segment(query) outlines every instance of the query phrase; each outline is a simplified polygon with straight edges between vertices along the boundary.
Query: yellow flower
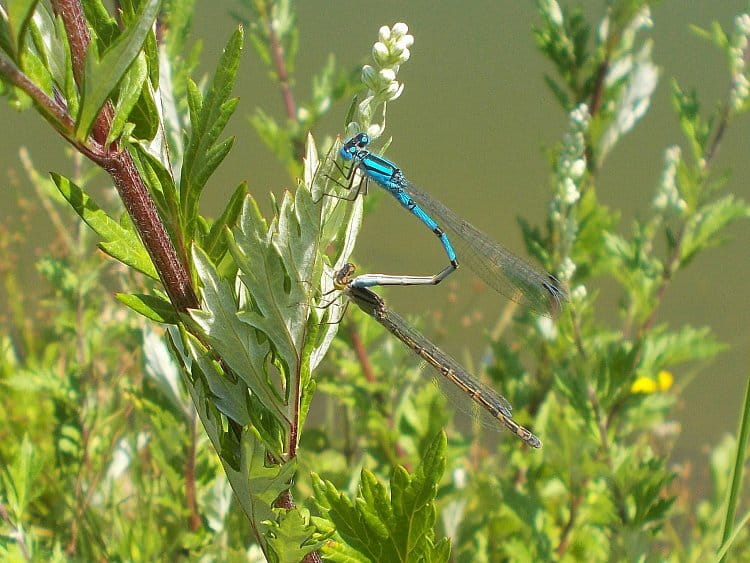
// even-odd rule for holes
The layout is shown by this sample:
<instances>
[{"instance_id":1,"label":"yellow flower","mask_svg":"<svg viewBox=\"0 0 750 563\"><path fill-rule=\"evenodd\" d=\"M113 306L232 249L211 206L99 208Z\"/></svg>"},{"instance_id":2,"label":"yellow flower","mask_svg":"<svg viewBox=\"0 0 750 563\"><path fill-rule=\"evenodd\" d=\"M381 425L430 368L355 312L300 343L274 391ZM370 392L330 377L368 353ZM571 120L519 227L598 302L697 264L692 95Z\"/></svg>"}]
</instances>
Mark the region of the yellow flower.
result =
<instances>
[{"instance_id":1,"label":"yellow flower","mask_svg":"<svg viewBox=\"0 0 750 563\"><path fill-rule=\"evenodd\" d=\"M673 384L674 380L673 374L670 372L662 369L657 375L656 379L644 376L639 376L631 386L631 393L650 393L661 392L669 390Z\"/></svg>"}]
</instances>

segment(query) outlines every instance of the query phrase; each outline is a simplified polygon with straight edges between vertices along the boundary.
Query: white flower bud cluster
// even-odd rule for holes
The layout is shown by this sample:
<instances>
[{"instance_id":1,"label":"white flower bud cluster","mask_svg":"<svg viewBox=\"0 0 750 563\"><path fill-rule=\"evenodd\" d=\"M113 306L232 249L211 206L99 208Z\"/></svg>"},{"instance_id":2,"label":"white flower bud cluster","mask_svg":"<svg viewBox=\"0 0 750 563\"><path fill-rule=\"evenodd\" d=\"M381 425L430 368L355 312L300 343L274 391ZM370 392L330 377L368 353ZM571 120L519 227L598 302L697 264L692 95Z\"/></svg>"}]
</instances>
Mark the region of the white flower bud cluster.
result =
<instances>
[{"instance_id":1,"label":"white flower bud cluster","mask_svg":"<svg viewBox=\"0 0 750 563\"><path fill-rule=\"evenodd\" d=\"M681 150L679 146L675 145L665 150L665 164L655 196L652 205L657 212L676 212L679 216L683 214L687 207L685 200L680 197L676 182L676 177L679 164L681 160Z\"/></svg>"},{"instance_id":2,"label":"white flower bud cluster","mask_svg":"<svg viewBox=\"0 0 750 563\"><path fill-rule=\"evenodd\" d=\"M588 129L589 117L587 104L581 104L570 114L569 129L563 139L563 146L558 159L557 172L558 198L567 206L573 205L580 197L579 184L586 170L584 133Z\"/></svg>"},{"instance_id":3,"label":"white flower bud cluster","mask_svg":"<svg viewBox=\"0 0 750 563\"><path fill-rule=\"evenodd\" d=\"M586 145L585 134L588 129L590 120L588 105L581 104L570 113L568 130L563 138L563 145L559 153L556 169L556 191L550 206L550 219L558 225L562 240L560 245L563 250L556 274L562 281L570 281L573 277L577 266L565 250L569 248L575 238L578 226L573 207L581 197L580 186L585 176L587 168L585 154ZM585 295L585 288L581 288L577 294L582 299Z\"/></svg>"},{"instance_id":4,"label":"white flower bud cluster","mask_svg":"<svg viewBox=\"0 0 750 563\"><path fill-rule=\"evenodd\" d=\"M364 66L362 70L362 81L368 88L367 96L359 105L358 123L350 124L351 133L361 131L365 128L359 124L366 124L367 133L374 139L381 135L385 125L385 110L383 114L383 124L372 123L377 108L381 105L398 98L403 91L404 85L397 80L397 75L401 65L410 58L410 48L414 42L414 37L408 33L408 26L403 23L396 23L392 27L384 26L380 28L378 40L373 46L372 53L374 64Z\"/></svg>"},{"instance_id":5,"label":"white flower bud cluster","mask_svg":"<svg viewBox=\"0 0 750 563\"><path fill-rule=\"evenodd\" d=\"M545 14L550 23L558 27L562 27L564 23L562 12L558 3L556 0L539 0L537 3L541 13Z\"/></svg>"},{"instance_id":6,"label":"white flower bud cluster","mask_svg":"<svg viewBox=\"0 0 750 563\"><path fill-rule=\"evenodd\" d=\"M732 88L730 94L730 106L732 111L736 112L741 110L746 103L750 94L750 82L747 77L745 54L748 48L748 35L750 35L750 16L746 13L740 15L735 18L735 31L732 35L730 42L730 50L732 78Z\"/></svg>"}]
</instances>

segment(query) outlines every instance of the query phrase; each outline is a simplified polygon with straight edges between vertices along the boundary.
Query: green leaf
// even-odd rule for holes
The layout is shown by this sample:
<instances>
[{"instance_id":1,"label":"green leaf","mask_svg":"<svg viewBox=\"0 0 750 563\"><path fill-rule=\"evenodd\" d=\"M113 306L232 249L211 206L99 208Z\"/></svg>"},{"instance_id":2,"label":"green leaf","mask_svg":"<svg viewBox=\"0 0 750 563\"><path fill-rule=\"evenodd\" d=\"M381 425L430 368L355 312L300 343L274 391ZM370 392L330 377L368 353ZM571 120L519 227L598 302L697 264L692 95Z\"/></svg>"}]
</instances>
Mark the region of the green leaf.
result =
<instances>
[{"instance_id":1,"label":"green leaf","mask_svg":"<svg viewBox=\"0 0 750 563\"><path fill-rule=\"evenodd\" d=\"M275 518L272 506L275 500L290 487L297 467L295 458L283 464L275 465L267 465L267 457L258 431L251 426L243 427L242 433L238 436L233 428L225 429L225 423L209 398L210 392L202 378L191 379L186 377L186 385L208 436L214 448L219 454L221 462L238 502L254 528L262 534L267 526L266 522ZM179 350L180 346L179 341L175 343ZM183 360L190 359L183 355Z\"/></svg>"},{"instance_id":2,"label":"green leaf","mask_svg":"<svg viewBox=\"0 0 750 563\"><path fill-rule=\"evenodd\" d=\"M261 332L269 339L274 355L281 364L282 375L285 379L284 387L291 390L301 389L310 378L303 352L306 342L310 312L310 282L320 278L321 266L319 251L319 239L320 207L313 207L306 190L298 189L295 201L286 193L279 212L278 226L273 225L268 229L253 199L246 198L239 227L228 239L229 248L240 271L239 276L252 299L254 308L242 311L237 315L241 321ZM289 403L287 416L291 417L297 406Z\"/></svg>"},{"instance_id":3,"label":"green leaf","mask_svg":"<svg viewBox=\"0 0 750 563\"><path fill-rule=\"evenodd\" d=\"M320 534L315 526L311 525L309 511L297 508L291 510L275 509L278 515L276 519L268 523L268 528L266 532L267 547L275 556L275 561L286 562L295 562L302 561L306 555L322 547L327 539L325 534Z\"/></svg>"},{"instance_id":4,"label":"green leaf","mask_svg":"<svg viewBox=\"0 0 750 563\"><path fill-rule=\"evenodd\" d=\"M178 224L179 211L177 201L177 189L170 171L153 155L149 153L142 143L134 143L129 145L129 151L135 162L155 201L160 215L166 223L167 228L173 238L177 239L179 235Z\"/></svg>"},{"instance_id":5,"label":"green leaf","mask_svg":"<svg viewBox=\"0 0 750 563\"><path fill-rule=\"evenodd\" d=\"M220 412L239 425L244 426L252 422L248 398L249 394L247 385L240 379L229 377L215 359L213 352L209 350L193 335L187 334L187 347L190 353L190 357L194 363L192 372L194 377L202 376L209 388L212 402Z\"/></svg>"},{"instance_id":6,"label":"green leaf","mask_svg":"<svg viewBox=\"0 0 750 563\"><path fill-rule=\"evenodd\" d=\"M55 23L56 33L58 37L65 38L61 40L64 74L61 84L70 115L77 115L80 105L80 101L78 87L75 81L73 70L72 56L63 21L61 18L56 18Z\"/></svg>"},{"instance_id":7,"label":"green leaf","mask_svg":"<svg viewBox=\"0 0 750 563\"><path fill-rule=\"evenodd\" d=\"M23 52L23 43L25 36L26 29L33 15L38 0L8 0L7 5L7 22L9 35L15 49L15 54L19 54Z\"/></svg>"},{"instance_id":8,"label":"green leaf","mask_svg":"<svg viewBox=\"0 0 750 563\"><path fill-rule=\"evenodd\" d=\"M248 187L246 182L242 182L235 190L231 197L229 202L219 218L217 218L211 226L211 228L203 243L203 248L208 254L212 262L218 264L224 256L227 250L227 240L224 232L226 228L233 229L242 209L243 203L248 193Z\"/></svg>"},{"instance_id":9,"label":"green leaf","mask_svg":"<svg viewBox=\"0 0 750 563\"><path fill-rule=\"evenodd\" d=\"M265 452L256 430L249 426L243 431L241 446L240 470L236 472L225 465L225 469L242 508L251 521L258 524L272 520L274 516L271 507L278 497L291 486L297 467L296 458L280 465L268 465Z\"/></svg>"},{"instance_id":10,"label":"green leaf","mask_svg":"<svg viewBox=\"0 0 750 563\"><path fill-rule=\"evenodd\" d=\"M696 213L690 217L686 225L681 252L681 258L684 265L688 264L699 250L722 243L722 238L718 235L726 227L737 219L750 217L750 207L741 200L735 200L734 195L730 194L718 200L704 206Z\"/></svg>"},{"instance_id":11,"label":"green leaf","mask_svg":"<svg viewBox=\"0 0 750 563\"><path fill-rule=\"evenodd\" d=\"M138 313L154 321L169 324L178 324L180 320L179 316L172 305L169 301L157 296L141 294L128 294L118 293L114 296L124 304Z\"/></svg>"},{"instance_id":12,"label":"green leaf","mask_svg":"<svg viewBox=\"0 0 750 563\"><path fill-rule=\"evenodd\" d=\"M95 32L100 52L107 49L117 38L121 32L117 20L111 16L103 4L101 0L87 0L82 3L87 23L92 27Z\"/></svg>"},{"instance_id":13,"label":"green leaf","mask_svg":"<svg viewBox=\"0 0 750 563\"><path fill-rule=\"evenodd\" d=\"M201 193L208 179L222 161L231 148L232 140L228 139L216 145L217 140L236 107L237 99L229 97L236 77L243 40L243 28L238 28L231 37L218 63L216 72L205 99L201 99L200 93L194 83L189 82L188 99L190 110L191 129L188 144L183 161L180 188L180 197L183 224L188 242L192 241Z\"/></svg>"},{"instance_id":14,"label":"green leaf","mask_svg":"<svg viewBox=\"0 0 750 563\"><path fill-rule=\"evenodd\" d=\"M160 116L156 103L152 94L152 88L153 82L146 81L140 92L140 96L137 101L130 114L130 120L135 126L132 134L137 138L150 141L154 139L159 129L160 123ZM146 65L149 70L152 65Z\"/></svg>"},{"instance_id":15,"label":"green leaf","mask_svg":"<svg viewBox=\"0 0 750 563\"><path fill-rule=\"evenodd\" d=\"M445 434L440 431L429 446L420 465L411 476L403 467L397 467L390 482L390 499L387 489L373 474L366 470L362 471L357 498L353 501L337 491L331 482L324 482L314 473L312 483L316 502L321 510L336 527L336 531L349 550L353 550L369 561L448 561L449 551L444 540L435 542L434 531L436 512L434 503L438 486L444 472L447 441ZM341 552L332 541L324 547L324 553L339 561L336 554Z\"/></svg>"},{"instance_id":16,"label":"green leaf","mask_svg":"<svg viewBox=\"0 0 750 563\"><path fill-rule=\"evenodd\" d=\"M65 75L68 70L66 66L67 62L68 41L61 18L55 17L46 5L42 4L38 6L34 16L29 25L29 32L33 41L33 47L49 71L57 85L61 87L65 84Z\"/></svg>"},{"instance_id":17,"label":"green leaf","mask_svg":"<svg viewBox=\"0 0 750 563\"><path fill-rule=\"evenodd\" d=\"M672 102L679 116L681 127L690 144L692 155L696 161L700 161L703 157L711 131L712 120L704 121L699 114L700 106L695 90L687 93L682 90L676 80L672 80Z\"/></svg>"},{"instance_id":18,"label":"green leaf","mask_svg":"<svg viewBox=\"0 0 750 563\"><path fill-rule=\"evenodd\" d=\"M200 310L191 311L191 315L208 337L211 347L231 369L234 374L243 379L252 392L287 430L291 422L285 403L279 392L269 380L267 374L270 349L269 343L259 338L255 330L238 318L238 307L233 293L226 281L219 278L214 266L203 251L196 247L193 252L195 268L202 285L202 305Z\"/></svg>"},{"instance_id":19,"label":"green leaf","mask_svg":"<svg viewBox=\"0 0 750 563\"><path fill-rule=\"evenodd\" d=\"M76 212L104 241L99 245L107 254L129 266L154 279L159 280L158 274L145 248L135 232L124 228L110 217L84 192L75 184L68 179L52 172L52 178L59 190Z\"/></svg>"},{"instance_id":20,"label":"green leaf","mask_svg":"<svg viewBox=\"0 0 750 563\"><path fill-rule=\"evenodd\" d=\"M1 471L3 486L4 500L11 512L13 519L18 522L26 521L27 517L26 512L28 506L41 491L36 482L42 468L42 460L34 445L30 440L29 436L25 434L22 442L15 456Z\"/></svg>"},{"instance_id":21,"label":"green leaf","mask_svg":"<svg viewBox=\"0 0 750 563\"><path fill-rule=\"evenodd\" d=\"M13 51L14 47L10 37L7 20L0 16L0 51L2 51L6 54L11 57L13 56ZM0 85L2 85L1 81Z\"/></svg>"},{"instance_id":22,"label":"green leaf","mask_svg":"<svg viewBox=\"0 0 750 563\"><path fill-rule=\"evenodd\" d=\"M76 129L76 138L84 142L101 109L117 87L128 69L138 55L159 11L161 0L145 0L134 23L124 31L100 57L94 41L90 42L86 55L85 73L81 107L77 120Z\"/></svg>"},{"instance_id":23,"label":"green leaf","mask_svg":"<svg viewBox=\"0 0 750 563\"><path fill-rule=\"evenodd\" d=\"M22 70L43 92L49 96L53 96L53 80L50 72L42 60L33 52L29 49L24 49L21 53L20 57Z\"/></svg>"},{"instance_id":24,"label":"green leaf","mask_svg":"<svg viewBox=\"0 0 750 563\"><path fill-rule=\"evenodd\" d=\"M131 111L140 97L142 89L146 80L148 70L145 55L140 52L129 69L126 73L120 85L118 98L115 108L114 118L107 137L105 144L108 145L118 139L122 133Z\"/></svg>"},{"instance_id":25,"label":"green leaf","mask_svg":"<svg viewBox=\"0 0 750 563\"><path fill-rule=\"evenodd\" d=\"M683 326L679 330L666 332L659 328L652 331L644 341L638 370L641 374L653 377L662 369L683 362L709 358L714 356L726 348L724 344L717 341L708 327L697 329L690 326Z\"/></svg>"}]
</instances>

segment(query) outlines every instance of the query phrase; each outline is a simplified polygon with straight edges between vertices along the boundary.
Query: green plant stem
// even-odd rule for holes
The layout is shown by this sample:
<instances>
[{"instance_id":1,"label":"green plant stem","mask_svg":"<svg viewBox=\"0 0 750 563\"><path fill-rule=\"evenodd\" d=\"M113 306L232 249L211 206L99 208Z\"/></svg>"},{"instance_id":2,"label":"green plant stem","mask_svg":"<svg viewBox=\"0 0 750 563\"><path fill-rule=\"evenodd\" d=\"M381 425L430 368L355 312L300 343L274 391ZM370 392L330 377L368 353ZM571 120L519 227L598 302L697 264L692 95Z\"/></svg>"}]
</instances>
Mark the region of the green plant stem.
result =
<instances>
[{"instance_id":1,"label":"green plant stem","mask_svg":"<svg viewBox=\"0 0 750 563\"><path fill-rule=\"evenodd\" d=\"M185 459L184 469L185 473L185 486L186 502L189 514L188 519L188 527L190 531L195 532L200 529L201 521L198 511L196 487L196 469L197 439L196 416L194 410L188 420L189 428L189 437L188 450Z\"/></svg>"},{"instance_id":2,"label":"green plant stem","mask_svg":"<svg viewBox=\"0 0 750 563\"><path fill-rule=\"evenodd\" d=\"M725 517L721 544L723 545L732 535L737 505L739 498L743 475L742 472L746 455L748 436L750 433L750 377L748 377L742 415L738 432L738 438L737 449L727 505L727 511ZM726 561L726 552L720 561L722 562Z\"/></svg>"},{"instance_id":3,"label":"green plant stem","mask_svg":"<svg viewBox=\"0 0 750 563\"><path fill-rule=\"evenodd\" d=\"M25 540L25 537L21 529L15 525L6 509L4 505L0 503L0 521L5 521L6 523L11 529L13 531L12 538L16 543L19 548L19 550L27 561L31 561L32 560L30 552Z\"/></svg>"}]
</instances>

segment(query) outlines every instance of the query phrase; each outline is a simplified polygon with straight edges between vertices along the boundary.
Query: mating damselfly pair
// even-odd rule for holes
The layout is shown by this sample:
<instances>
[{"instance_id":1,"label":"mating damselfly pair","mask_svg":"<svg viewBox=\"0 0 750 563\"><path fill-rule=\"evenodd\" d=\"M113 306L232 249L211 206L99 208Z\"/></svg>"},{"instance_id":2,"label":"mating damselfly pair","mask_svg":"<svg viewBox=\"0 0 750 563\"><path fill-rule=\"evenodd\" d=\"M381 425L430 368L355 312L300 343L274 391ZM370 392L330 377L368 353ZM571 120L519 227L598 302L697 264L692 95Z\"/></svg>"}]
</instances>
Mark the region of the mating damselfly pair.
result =
<instances>
[{"instance_id":1,"label":"mating damselfly pair","mask_svg":"<svg viewBox=\"0 0 750 563\"><path fill-rule=\"evenodd\" d=\"M392 285L437 285L459 267L459 258L447 233L442 229L444 225L459 245L461 261L466 263L493 289L543 315L558 314L567 298L567 293L555 277L537 270L505 248L491 240L488 236L407 180L400 168L390 161L367 150L370 140L366 133L360 133L343 143L337 154L345 161L343 165L333 162L343 181L338 181L330 175L326 176L348 191L352 200L372 181L387 191L437 236L449 260L449 265L433 276L366 274L351 278L354 268L348 265L336 274L336 286L344 291L353 301L452 383L475 403L532 447L541 447L541 441L513 420L511 406L504 398L477 381L454 360L440 350L399 316L387 309L382 299L367 288Z\"/></svg>"}]
</instances>

